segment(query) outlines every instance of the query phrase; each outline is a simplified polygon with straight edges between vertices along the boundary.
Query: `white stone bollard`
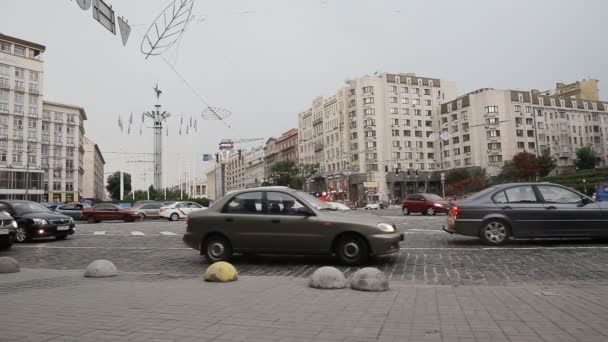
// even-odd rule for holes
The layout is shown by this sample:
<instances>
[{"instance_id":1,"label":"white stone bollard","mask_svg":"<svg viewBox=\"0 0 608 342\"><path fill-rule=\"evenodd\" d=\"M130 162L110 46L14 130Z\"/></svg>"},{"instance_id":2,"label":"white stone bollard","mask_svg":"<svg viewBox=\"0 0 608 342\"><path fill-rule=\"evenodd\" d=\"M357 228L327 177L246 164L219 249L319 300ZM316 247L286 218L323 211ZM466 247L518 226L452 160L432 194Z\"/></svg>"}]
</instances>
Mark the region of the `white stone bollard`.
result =
<instances>
[{"instance_id":1,"label":"white stone bollard","mask_svg":"<svg viewBox=\"0 0 608 342\"><path fill-rule=\"evenodd\" d=\"M326 266L318 269L311 275L309 283L310 287L321 289L340 289L346 287L346 280L342 272L335 268L330 266Z\"/></svg>"},{"instance_id":2,"label":"white stone bollard","mask_svg":"<svg viewBox=\"0 0 608 342\"><path fill-rule=\"evenodd\" d=\"M117 270L114 264L107 260L96 260L88 265L83 276L88 277L92 277L96 278L101 277L111 277L117 275Z\"/></svg>"}]
</instances>

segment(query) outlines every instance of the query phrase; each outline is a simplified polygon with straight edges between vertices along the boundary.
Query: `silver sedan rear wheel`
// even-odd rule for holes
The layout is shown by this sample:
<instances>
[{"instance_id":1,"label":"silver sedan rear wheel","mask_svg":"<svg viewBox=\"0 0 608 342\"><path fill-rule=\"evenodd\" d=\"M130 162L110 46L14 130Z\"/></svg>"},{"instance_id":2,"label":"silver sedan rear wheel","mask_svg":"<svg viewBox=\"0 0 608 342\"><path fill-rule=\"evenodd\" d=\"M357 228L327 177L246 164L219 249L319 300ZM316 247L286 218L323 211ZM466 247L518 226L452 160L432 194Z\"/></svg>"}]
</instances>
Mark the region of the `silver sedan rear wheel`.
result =
<instances>
[{"instance_id":1,"label":"silver sedan rear wheel","mask_svg":"<svg viewBox=\"0 0 608 342\"><path fill-rule=\"evenodd\" d=\"M509 228L506 223L497 220L493 220L485 223L481 230L481 238L484 243L491 245L499 245L503 244L507 242L510 236L510 232Z\"/></svg>"},{"instance_id":2,"label":"silver sedan rear wheel","mask_svg":"<svg viewBox=\"0 0 608 342\"><path fill-rule=\"evenodd\" d=\"M26 229L22 227L17 227L16 230L15 240L18 242L25 242L28 238L27 234Z\"/></svg>"}]
</instances>

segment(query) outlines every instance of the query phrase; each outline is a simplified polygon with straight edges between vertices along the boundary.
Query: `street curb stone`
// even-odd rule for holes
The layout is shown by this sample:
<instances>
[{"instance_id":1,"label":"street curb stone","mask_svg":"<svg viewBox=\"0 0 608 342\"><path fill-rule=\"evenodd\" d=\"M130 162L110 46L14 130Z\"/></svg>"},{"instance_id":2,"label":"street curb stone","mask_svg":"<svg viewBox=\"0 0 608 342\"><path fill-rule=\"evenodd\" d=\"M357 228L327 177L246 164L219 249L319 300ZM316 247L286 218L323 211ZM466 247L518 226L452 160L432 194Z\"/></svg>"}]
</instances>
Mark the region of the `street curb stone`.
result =
<instances>
[{"instance_id":1,"label":"street curb stone","mask_svg":"<svg viewBox=\"0 0 608 342\"><path fill-rule=\"evenodd\" d=\"M105 277L111 277L117 275L117 270L115 265L111 262L107 260L96 260L88 265L83 276L88 277L98 278Z\"/></svg>"},{"instance_id":2,"label":"street curb stone","mask_svg":"<svg viewBox=\"0 0 608 342\"><path fill-rule=\"evenodd\" d=\"M20 272L20 266L17 260L14 259L10 257L0 257L0 274L11 273L15 273Z\"/></svg>"},{"instance_id":3,"label":"street curb stone","mask_svg":"<svg viewBox=\"0 0 608 342\"><path fill-rule=\"evenodd\" d=\"M345 288L347 284L346 279L342 273L337 268L328 266L324 266L314 271L310 278L309 286L313 288L324 289L340 289Z\"/></svg>"},{"instance_id":4,"label":"street curb stone","mask_svg":"<svg viewBox=\"0 0 608 342\"><path fill-rule=\"evenodd\" d=\"M389 289L389 284L387 276L381 271L376 268L367 267L357 271L351 276L350 281L351 288L356 290L365 291L377 292L386 291Z\"/></svg>"}]
</instances>

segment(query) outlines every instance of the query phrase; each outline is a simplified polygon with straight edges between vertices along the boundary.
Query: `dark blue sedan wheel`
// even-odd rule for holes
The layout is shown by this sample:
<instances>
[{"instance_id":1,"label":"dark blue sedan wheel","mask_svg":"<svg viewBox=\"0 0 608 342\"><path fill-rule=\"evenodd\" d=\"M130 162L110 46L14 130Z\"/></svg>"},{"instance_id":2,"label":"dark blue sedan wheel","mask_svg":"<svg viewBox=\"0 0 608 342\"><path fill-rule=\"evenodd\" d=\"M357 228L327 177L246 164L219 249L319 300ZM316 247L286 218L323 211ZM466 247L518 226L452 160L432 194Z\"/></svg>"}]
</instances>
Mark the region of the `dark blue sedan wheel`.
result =
<instances>
[{"instance_id":1,"label":"dark blue sedan wheel","mask_svg":"<svg viewBox=\"0 0 608 342\"><path fill-rule=\"evenodd\" d=\"M500 220L489 220L484 223L481 229L480 233L480 237L482 241L486 244L491 245L501 245L507 242L510 237L510 229L506 223Z\"/></svg>"}]
</instances>

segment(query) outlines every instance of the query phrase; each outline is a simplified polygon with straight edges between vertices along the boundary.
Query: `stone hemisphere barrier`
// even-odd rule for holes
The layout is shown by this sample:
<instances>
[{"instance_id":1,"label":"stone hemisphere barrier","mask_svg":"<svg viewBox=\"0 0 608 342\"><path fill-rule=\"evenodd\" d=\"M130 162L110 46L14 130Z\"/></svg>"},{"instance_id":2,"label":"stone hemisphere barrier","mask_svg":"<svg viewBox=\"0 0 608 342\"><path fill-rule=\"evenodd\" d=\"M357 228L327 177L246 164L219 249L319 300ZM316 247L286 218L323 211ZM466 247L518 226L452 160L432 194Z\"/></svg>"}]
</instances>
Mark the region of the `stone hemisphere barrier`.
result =
<instances>
[{"instance_id":1,"label":"stone hemisphere barrier","mask_svg":"<svg viewBox=\"0 0 608 342\"><path fill-rule=\"evenodd\" d=\"M389 289L389 284L387 276L381 271L375 268L368 267L359 270L352 275L350 279L350 285L352 289L364 291L371 291L375 292L386 291Z\"/></svg>"},{"instance_id":2,"label":"stone hemisphere barrier","mask_svg":"<svg viewBox=\"0 0 608 342\"><path fill-rule=\"evenodd\" d=\"M20 272L20 267L19 263L15 259L8 257L0 257L0 274L9 273L15 273Z\"/></svg>"},{"instance_id":3,"label":"stone hemisphere barrier","mask_svg":"<svg viewBox=\"0 0 608 342\"><path fill-rule=\"evenodd\" d=\"M84 275L86 277L91 277L95 278L104 277L111 277L117 275L117 269L113 263L107 260L96 260L89 264L86 269Z\"/></svg>"},{"instance_id":4,"label":"stone hemisphere barrier","mask_svg":"<svg viewBox=\"0 0 608 342\"><path fill-rule=\"evenodd\" d=\"M238 275L237 271L234 266L227 262L222 261L211 264L204 273L204 280L211 282L229 282L238 280Z\"/></svg>"},{"instance_id":5,"label":"stone hemisphere barrier","mask_svg":"<svg viewBox=\"0 0 608 342\"><path fill-rule=\"evenodd\" d=\"M326 266L317 269L310 277L309 286L314 288L323 289L340 289L345 288L347 284L346 279L341 271L334 267Z\"/></svg>"}]
</instances>

